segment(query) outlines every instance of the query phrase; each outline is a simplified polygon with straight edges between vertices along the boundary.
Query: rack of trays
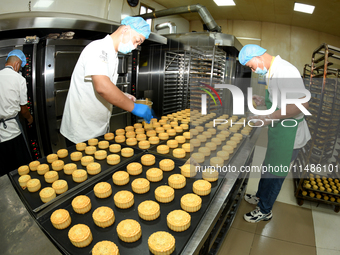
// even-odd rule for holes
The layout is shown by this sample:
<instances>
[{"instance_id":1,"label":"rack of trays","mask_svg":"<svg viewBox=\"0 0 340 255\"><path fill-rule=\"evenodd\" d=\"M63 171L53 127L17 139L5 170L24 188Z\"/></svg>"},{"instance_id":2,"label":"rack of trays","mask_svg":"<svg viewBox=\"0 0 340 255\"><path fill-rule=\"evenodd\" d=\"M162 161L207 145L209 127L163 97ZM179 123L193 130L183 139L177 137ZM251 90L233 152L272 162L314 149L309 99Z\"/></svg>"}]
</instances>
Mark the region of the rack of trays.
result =
<instances>
[{"instance_id":1,"label":"rack of trays","mask_svg":"<svg viewBox=\"0 0 340 255\"><path fill-rule=\"evenodd\" d=\"M311 99L309 103L309 111L313 114L306 118L312 137L305 147L307 164L317 164L329 162L333 155L336 143L338 131L338 127L340 123L340 69L334 68L333 64L334 60L340 60L340 48L335 47L327 44L322 44L313 52L311 65L309 87L307 87L311 93Z\"/></svg>"}]
</instances>

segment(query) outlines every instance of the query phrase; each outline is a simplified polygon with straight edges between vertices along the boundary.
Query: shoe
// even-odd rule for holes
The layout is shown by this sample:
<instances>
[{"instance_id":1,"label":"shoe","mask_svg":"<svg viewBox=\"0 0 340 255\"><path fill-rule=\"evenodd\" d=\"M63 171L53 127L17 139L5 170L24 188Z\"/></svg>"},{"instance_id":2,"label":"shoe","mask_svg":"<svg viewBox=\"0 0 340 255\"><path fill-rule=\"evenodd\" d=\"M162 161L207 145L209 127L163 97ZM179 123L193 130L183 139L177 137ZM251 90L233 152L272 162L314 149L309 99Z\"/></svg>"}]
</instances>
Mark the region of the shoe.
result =
<instances>
[{"instance_id":1,"label":"shoe","mask_svg":"<svg viewBox=\"0 0 340 255\"><path fill-rule=\"evenodd\" d=\"M256 207L256 209L246 214L244 214L244 218L247 222L254 223L258 222L264 220L262 221L267 221L271 219L272 219L272 212L267 213L269 214L264 214L261 212L259 207Z\"/></svg>"},{"instance_id":2,"label":"shoe","mask_svg":"<svg viewBox=\"0 0 340 255\"><path fill-rule=\"evenodd\" d=\"M260 199L254 195L248 194L247 193L244 197L245 201L246 201L251 204L256 204L254 205L258 204L258 203Z\"/></svg>"}]
</instances>

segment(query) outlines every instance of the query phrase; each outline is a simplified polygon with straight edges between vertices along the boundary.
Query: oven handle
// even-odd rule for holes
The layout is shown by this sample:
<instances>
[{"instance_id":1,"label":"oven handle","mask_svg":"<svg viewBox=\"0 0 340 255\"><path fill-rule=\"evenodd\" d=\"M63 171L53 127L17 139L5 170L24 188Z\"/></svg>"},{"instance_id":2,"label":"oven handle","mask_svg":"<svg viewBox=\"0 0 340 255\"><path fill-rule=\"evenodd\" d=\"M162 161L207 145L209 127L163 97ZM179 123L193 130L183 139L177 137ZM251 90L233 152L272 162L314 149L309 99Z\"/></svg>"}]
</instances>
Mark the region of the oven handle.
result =
<instances>
[{"instance_id":1,"label":"oven handle","mask_svg":"<svg viewBox=\"0 0 340 255\"><path fill-rule=\"evenodd\" d=\"M69 53L74 54L79 54L82 52L80 51L56 51L55 53L55 57L59 54L71 54Z\"/></svg>"},{"instance_id":2,"label":"oven handle","mask_svg":"<svg viewBox=\"0 0 340 255\"><path fill-rule=\"evenodd\" d=\"M65 93L66 91L66 93L70 90L68 89L64 89L62 90L55 90L54 93L55 98L57 94L58 93Z\"/></svg>"}]
</instances>

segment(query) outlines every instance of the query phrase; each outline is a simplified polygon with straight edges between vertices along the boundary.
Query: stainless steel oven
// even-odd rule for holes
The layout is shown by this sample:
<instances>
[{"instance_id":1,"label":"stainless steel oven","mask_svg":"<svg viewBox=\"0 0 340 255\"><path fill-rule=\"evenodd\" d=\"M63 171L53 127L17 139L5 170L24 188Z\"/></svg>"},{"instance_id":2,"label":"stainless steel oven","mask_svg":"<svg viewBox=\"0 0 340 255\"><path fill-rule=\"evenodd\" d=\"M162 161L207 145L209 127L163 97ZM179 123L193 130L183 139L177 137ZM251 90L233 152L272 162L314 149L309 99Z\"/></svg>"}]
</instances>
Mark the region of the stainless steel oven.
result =
<instances>
[{"instance_id":1,"label":"stainless steel oven","mask_svg":"<svg viewBox=\"0 0 340 255\"><path fill-rule=\"evenodd\" d=\"M103 38L117 29L121 24L102 19L80 15L53 13L32 13L18 13L1 15L0 20L0 68L4 67L6 55L15 48L20 49L24 52L27 58L27 64L23 70L23 75L26 79L28 91L28 106L34 118L34 124L24 130L28 140L32 156L38 159L67 146L65 140L59 131L65 103L73 70L81 52L87 44L94 40ZM119 54L118 80L116 85L124 92L130 93L136 96L137 89L139 57L140 48L129 55ZM110 122L111 131L131 124L135 120L131 118L131 114L114 106ZM166 44L167 38L151 33L148 40L143 43L142 47L148 48L150 44ZM73 39L47 39L49 34L71 31L75 33Z\"/></svg>"},{"instance_id":2,"label":"stainless steel oven","mask_svg":"<svg viewBox=\"0 0 340 255\"><path fill-rule=\"evenodd\" d=\"M43 149L45 155L66 147L65 139L59 132L66 99L73 70L84 47L92 41L88 40L58 40L48 39L40 41L37 47L37 66L36 64L37 77L36 88L37 92L37 99L39 122L39 126L43 127L40 131Z\"/></svg>"},{"instance_id":3,"label":"stainless steel oven","mask_svg":"<svg viewBox=\"0 0 340 255\"><path fill-rule=\"evenodd\" d=\"M39 118L39 125L43 127L40 132L42 143L42 147L45 155L66 147L65 139L60 133L61 122L68 91L73 70L84 47L92 41L90 40L59 40L47 39L39 42L37 46L37 67L36 65L37 77L37 100ZM132 72L132 54L119 54L118 77L116 86L123 92L132 93L133 91L131 84L131 77L138 74ZM109 129L113 131L131 124L131 113L114 106L112 112Z\"/></svg>"}]
</instances>

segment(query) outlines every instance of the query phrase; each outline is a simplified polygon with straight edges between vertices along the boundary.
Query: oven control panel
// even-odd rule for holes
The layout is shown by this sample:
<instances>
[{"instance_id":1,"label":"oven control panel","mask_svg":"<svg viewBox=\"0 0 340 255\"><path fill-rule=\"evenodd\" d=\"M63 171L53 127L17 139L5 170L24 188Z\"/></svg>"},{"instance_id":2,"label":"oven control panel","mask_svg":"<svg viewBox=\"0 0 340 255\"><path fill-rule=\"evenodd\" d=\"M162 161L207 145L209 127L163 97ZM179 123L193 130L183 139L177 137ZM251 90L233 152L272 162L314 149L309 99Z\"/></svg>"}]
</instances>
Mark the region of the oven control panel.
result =
<instances>
[{"instance_id":1,"label":"oven control panel","mask_svg":"<svg viewBox=\"0 0 340 255\"><path fill-rule=\"evenodd\" d=\"M32 124L28 126L26 124L26 139L28 140L30 152L32 156L33 159L37 159L41 158L41 151L38 143L37 128L35 115L34 108L34 92L32 74L33 67L32 63L33 49L34 45L33 44L23 45L23 52L25 53L26 59L27 64L23 67L22 72L23 77L26 79L27 91L27 106L34 120Z\"/></svg>"}]
</instances>

